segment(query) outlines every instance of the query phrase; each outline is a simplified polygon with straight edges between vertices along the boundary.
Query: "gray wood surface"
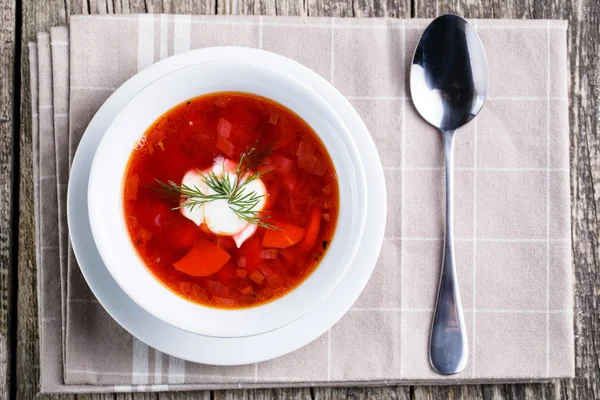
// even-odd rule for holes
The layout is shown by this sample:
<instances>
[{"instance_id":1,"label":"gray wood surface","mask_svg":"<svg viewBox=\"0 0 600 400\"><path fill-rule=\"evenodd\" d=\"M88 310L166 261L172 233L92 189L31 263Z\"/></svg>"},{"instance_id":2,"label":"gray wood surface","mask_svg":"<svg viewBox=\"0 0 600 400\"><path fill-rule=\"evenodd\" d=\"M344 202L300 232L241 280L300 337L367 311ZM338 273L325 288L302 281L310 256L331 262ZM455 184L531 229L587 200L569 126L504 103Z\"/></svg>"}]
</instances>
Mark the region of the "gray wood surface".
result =
<instances>
[{"instance_id":1,"label":"gray wood surface","mask_svg":"<svg viewBox=\"0 0 600 400\"><path fill-rule=\"evenodd\" d=\"M0 145L0 207L0 398L7 396L9 391L11 354L10 350L11 346L10 325L12 321L11 315L12 297L12 260L13 254L10 250L12 243L11 233L12 199L13 129L14 125L13 116L14 79L15 35L15 11L10 1L0 0L0 73Z\"/></svg>"},{"instance_id":2,"label":"gray wood surface","mask_svg":"<svg viewBox=\"0 0 600 400\"><path fill-rule=\"evenodd\" d=\"M596 0L411 0L109 0L0 0L0 144L0 215L0 399L8 397L9 384L17 399L33 399L38 392L39 366L34 237L29 78L27 42L34 39L36 32L67 22L70 14L130 13L255 14L365 17L430 18L449 11L473 18L558 18L570 20L568 46L571 70L570 91L572 222L573 253L576 279L575 317L577 378L572 381L555 381L545 384L447 386L443 387L404 387L321 389L315 388L172 393L41 396L50 399L129 399L133 400L200 399L236 400L249 399L303 399L330 400L346 398L369 399L600 399L600 349L597 344L600 333L600 81L599 72L600 44L600 1ZM20 103L15 103L17 87L13 91L13 61L20 63ZM13 106L18 108L21 123L20 137L13 137ZM18 143L18 169L12 169L11 143ZM18 220L11 220L11 197L18 195ZM11 303L11 288L16 278L18 286L16 305ZM17 179L18 193L12 193L11 175ZM20 54L14 54L14 40L20 40ZM18 270L12 271L10 258L18 260ZM11 306L16 307L18 315L10 315ZM10 231L18 241L12 244ZM10 318L17 320L11 329Z\"/></svg>"}]
</instances>

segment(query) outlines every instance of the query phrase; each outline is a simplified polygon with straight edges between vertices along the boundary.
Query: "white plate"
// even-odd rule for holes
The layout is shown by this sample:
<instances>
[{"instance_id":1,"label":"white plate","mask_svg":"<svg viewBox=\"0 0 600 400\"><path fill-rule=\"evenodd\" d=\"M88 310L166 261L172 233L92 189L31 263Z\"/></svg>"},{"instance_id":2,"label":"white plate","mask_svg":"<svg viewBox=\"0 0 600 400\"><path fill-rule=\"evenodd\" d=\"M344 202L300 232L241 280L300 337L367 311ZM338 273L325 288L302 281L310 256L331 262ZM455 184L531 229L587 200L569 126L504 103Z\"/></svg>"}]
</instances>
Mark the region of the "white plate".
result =
<instances>
[{"instance_id":1,"label":"white plate","mask_svg":"<svg viewBox=\"0 0 600 400\"><path fill-rule=\"evenodd\" d=\"M94 116L82 138L72 165L68 191L68 220L72 246L82 272L93 293L111 316L130 333L150 346L170 355L194 362L218 365L240 365L268 360L291 352L309 343L324 333L346 313L359 296L374 269L383 239L386 217L386 201L385 182L380 160L373 141L362 120L347 100L321 77L309 69L287 58L271 53L254 49L217 47L197 50L171 57L149 67L136 75L114 92ZM337 113L348 127L352 127L352 134L358 146L367 177L367 217L364 233L355 258L341 282L320 305L299 319L279 329L259 335L235 338L223 338L203 336L178 329L158 319L145 311L129 298L113 279L103 263L92 237L87 208L88 183L92 160L99 142L111 121L132 97L150 83L170 72L190 65L221 60L243 61L249 59L275 66L290 73L317 92Z\"/></svg>"}]
</instances>

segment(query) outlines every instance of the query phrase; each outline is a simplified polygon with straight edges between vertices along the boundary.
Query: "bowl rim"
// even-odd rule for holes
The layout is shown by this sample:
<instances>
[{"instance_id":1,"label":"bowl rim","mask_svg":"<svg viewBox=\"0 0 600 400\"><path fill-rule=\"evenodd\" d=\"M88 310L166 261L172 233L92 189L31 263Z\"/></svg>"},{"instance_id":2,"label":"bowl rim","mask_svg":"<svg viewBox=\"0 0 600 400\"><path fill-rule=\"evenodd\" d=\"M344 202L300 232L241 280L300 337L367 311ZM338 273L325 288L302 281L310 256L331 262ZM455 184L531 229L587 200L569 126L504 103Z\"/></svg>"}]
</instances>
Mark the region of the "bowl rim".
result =
<instances>
[{"instance_id":1,"label":"bowl rim","mask_svg":"<svg viewBox=\"0 0 600 400\"><path fill-rule=\"evenodd\" d=\"M175 70L156 79L141 90L127 102L110 124L101 140L93 159L88 190L88 212L93 235L100 254L107 268L120 287L141 307L156 317L174 326L198 334L219 337L240 337L261 334L284 326L303 316L326 298L342 279L353 259L358 246L352 246L341 270L333 281L328 284L325 290L321 289L311 302L290 308L294 313L284 312L289 310L290 295L298 292L300 288L315 283L309 279L330 260L339 228L339 222L331 246L311 276L286 295L277 300L251 308L236 310L215 309L198 305L182 298L165 287L144 265L132 245L130 249L138 258L146 274L163 289L160 299L169 298L174 301L167 304L182 306L183 312L179 308L177 313L172 312L157 300L150 304L148 297L141 296L124 277L110 255L112 248L105 246L106 242L99 233L99 227L105 224L105 220L99 218L96 212L99 208L94 193L95 184L101 175L98 174L102 158L98 155L106 154L111 139L115 138L111 135L134 102L142 97L159 82L179 75L183 72L205 67L209 64L220 65L227 63L250 66L271 73L279 73L282 78L301 83L293 77L263 65L257 65L258 59L249 62L224 60L192 64ZM362 197L363 210L366 208L366 196L359 191L366 189L365 172L356 148L354 148L355 159L361 162L355 166L355 177L358 183L355 188ZM360 243L364 229L366 212L359 213L353 212L351 217L359 219L352 224L359 227L358 232L354 237L354 244ZM352 136L340 117L330 106L326 113L336 118L343 128L347 129L343 132L352 145L356 146ZM236 318L247 324L249 318L256 318L259 322L245 329L239 329ZM301 84L300 88L318 99L325 101L308 86ZM271 307L286 298L288 304ZM167 107L170 109L181 102L177 102ZM152 122L158 118L161 114L152 117ZM284 104L294 112L298 113L294 108ZM333 150L326 146L331 156ZM213 321L209 325L201 321ZM305 288L305 295L311 291ZM192 305L194 309L182 305ZM232 314L250 314L244 316ZM354 205L358 204L354 198ZM189 318L193 315L198 318ZM316 129L318 135L324 140Z\"/></svg>"}]
</instances>

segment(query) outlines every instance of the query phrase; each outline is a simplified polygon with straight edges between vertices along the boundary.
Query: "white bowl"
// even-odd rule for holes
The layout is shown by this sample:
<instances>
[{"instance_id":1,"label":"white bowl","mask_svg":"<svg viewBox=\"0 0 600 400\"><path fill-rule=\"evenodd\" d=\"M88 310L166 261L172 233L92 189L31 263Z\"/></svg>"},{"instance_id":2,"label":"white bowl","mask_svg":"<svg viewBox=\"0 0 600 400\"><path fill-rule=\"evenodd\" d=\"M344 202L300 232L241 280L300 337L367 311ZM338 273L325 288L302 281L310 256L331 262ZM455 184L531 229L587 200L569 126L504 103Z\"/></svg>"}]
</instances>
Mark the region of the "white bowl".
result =
<instances>
[{"instance_id":1,"label":"white bowl","mask_svg":"<svg viewBox=\"0 0 600 400\"><path fill-rule=\"evenodd\" d=\"M257 335L277 329L298 319L322 302L341 280L353 260L364 230L367 206L365 172L355 143L349 129L322 97L295 77L253 60L249 59L201 63L182 68L161 77L140 91L119 113L109 126L99 145L92 164L88 192L88 210L93 236L100 254L113 278L131 299L152 315L178 328L201 335L217 337L239 337ZM123 178L130 155L140 137L157 118L176 105L196 96L221 91L238 91L261 95L282 104L295 112L311 126L322 140L331 157L338 176L340 192L340 209L336 231L328 250L317 268L302 284L285 296L266 304L242 310L226 310L204 307L181 298L162 285L146 267L133 246L126 228L122 199Z\"/></svg>"}]
</instances>

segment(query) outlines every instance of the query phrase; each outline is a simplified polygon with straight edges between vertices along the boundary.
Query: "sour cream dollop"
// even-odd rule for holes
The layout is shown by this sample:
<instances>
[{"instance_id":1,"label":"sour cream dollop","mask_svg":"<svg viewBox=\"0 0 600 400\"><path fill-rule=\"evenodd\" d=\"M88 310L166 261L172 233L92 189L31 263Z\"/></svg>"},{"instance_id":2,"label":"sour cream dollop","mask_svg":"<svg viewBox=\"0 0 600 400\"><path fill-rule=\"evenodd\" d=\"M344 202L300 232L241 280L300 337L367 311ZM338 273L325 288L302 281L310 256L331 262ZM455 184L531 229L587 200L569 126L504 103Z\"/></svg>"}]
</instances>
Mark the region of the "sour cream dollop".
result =
<instances>
[{"instance_id":1,"label":"sour cream dollop","mask_svg":"<svg viewBox=\"0 0 600 400\"><path fill-rule=\"evenodd\" d=\"M180 210L183 216L189 219L199 226L204 223L212 233L223 236L232 236L238 248L255 233L257 226L239 217L233 209L236 205L229 204L227 199L220 199L207 202L200 206L190 207L181 207ZM212 167L200 171L204 175L213 172L218 179L227 174L231 183L235 182L237 163L218 157ZM183 177L181 185L199 189L203 193L207 195L215 194L215 191L208 187L200 173L196 170L190 170ZM263 182L258 178L244 185L244 193L250 193L254 192L257 196L261 196L258 202L251 210L258 212L265 208L267 192ZM185 205L189 200L183 200L181 206Z\"/></svg>"}]
</instances>

